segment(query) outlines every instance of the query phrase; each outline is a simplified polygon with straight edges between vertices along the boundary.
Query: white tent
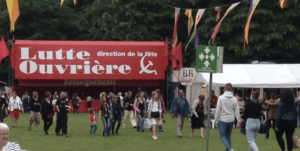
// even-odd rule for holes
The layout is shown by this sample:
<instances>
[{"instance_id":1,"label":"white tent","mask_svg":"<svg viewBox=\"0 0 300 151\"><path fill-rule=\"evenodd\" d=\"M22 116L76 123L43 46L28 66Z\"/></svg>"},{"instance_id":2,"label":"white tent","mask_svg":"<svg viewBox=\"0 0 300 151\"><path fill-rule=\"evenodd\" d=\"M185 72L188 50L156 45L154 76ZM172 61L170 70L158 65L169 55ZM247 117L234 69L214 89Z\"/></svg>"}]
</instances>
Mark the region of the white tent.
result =
<instances>
[{"instance_id":1,"label":"white tent","mask_svg":"<svg viewBox=\"0 0 300 151\"><path fill-rule=\"evenodd\" d=\"M223 73L219 73L213 74L213 78L212 85L214 87L223 87L227 83L232 83L233 87L246 88L300 88L300 64L223 64ZM187 98L191 101L195 100L198 95L197 89L198 89L196 85L209 85L209 73L197 73L194 77L192 81L187 85Z\"/></svg>"},{"instance_id":2,"label":"white tent","mask_svg":"<svg viewBox=\"0 0 300 151\"><path fill-rule=\"evenodd\" d=\"M219 73L213 74L213 78L212 85L215 86L223 86L227 83L232 83L233 87L256 88L300 88L300 64L235 64L223 64L223 73ZM193 83L204 83L208 86L209 80L209 73L198 73L194 79Z\"/></svg>"}]
</instances>

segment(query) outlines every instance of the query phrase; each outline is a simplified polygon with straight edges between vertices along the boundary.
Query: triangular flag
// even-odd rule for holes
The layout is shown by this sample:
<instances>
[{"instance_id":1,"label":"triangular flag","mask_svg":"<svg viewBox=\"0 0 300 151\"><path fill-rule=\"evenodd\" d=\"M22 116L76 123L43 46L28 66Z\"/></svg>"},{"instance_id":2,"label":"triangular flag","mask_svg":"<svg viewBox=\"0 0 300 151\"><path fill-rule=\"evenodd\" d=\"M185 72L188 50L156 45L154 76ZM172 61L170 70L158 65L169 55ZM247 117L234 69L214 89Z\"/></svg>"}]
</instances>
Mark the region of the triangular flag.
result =
<instances>
[{"instance_id":1,"label":"triangular flag","mask_svg":"<svg viewBox=\"0 0 300 151\"><path fill-rule=\"evenodd\" d=\"M177 59L176 61L177 56L176 58L177 51L176 53L177 49L177 47L176 46L172 47L172 49L170 55L170 59L172 62L172 69L173 69L177 68L178 64L177 66Z\"/></svg>"},{"instance_id":2,"label":"triangular flag","mask_svg":"<svg viewBox=\"0 0 300 151\"><path fill-rule=\"evenodd\" d=\"M1 63L2 59L3 59L8 56L9 56L9 51L5 41L3 37L2 38L0 42L0 65L1 67Z\"/></svg>"},{"instance_id":3,"label":"triangular flag","mask_svg":"<svg viewBox=\"0 0 300 151\"><path fill-rule=\"evenodd\" d=\"M61 0L61 7L63 4L64 0Z\"/></svg>"},{"instance_id":4,"label":"triangular flag","mask_svg":"<svg viewBox=\"0 0 300 151\"><path fill-rule=\"evenodd\" d=\"M222 9L222 7L217 7L215 8L217 12L216 21L217 23L219 20L221 15Z\"/></svg>"},{"instance_id":5,"label":"triangular flag","mask_svg":"<svg viewBox=\"0 0 300 151\"><path fill-rule=\"evenodd\" d=\"M189 37L191 32L192 28L192 27L194 23L192 15L192 9L186 9L185 14L188 18L188 35Z\"/></svg>"},{"instance_id":6,"label":"triangular flag","mask_svg":"<svg viewBox=\"0 0 300 151\"><path fill-rule=\"evenodd\" d=\"M190 42L194 39L197 32L197 26L199 23L205 11L205 9L199 9L196 15L195 21L195 25L194 30L190 39L188 42L188 43L185 48L185 52Z\"/></svg>"},{"instance_id":7,"label":"triangular flag","mask_svg":"<svg viewBox=\"0 0 300 151\"><path fill-rule=\"evenodd\" d=\"M73 0L74 4L75 6L76 4L76 0Z\"/></svg>"},{"instance_id":8,"label":"triangular flag","mask_svg":"<svg viewBox=\"0 0 300 151\"><path fill-rule=\"evenodd\" d=\"M260 1L261 0L252 0L252 2L251 2L249 11L248 16L247 22L244 30L244 50L246 49L246 45L250 44L249 43L248 36L249 38L249 29L252 16L256 8Z\"/></svg>"},{"instance_id":9,"label":"triangular flag","mask_svg":"<svg viewBox=\"0 0 300 151\"><path fill-rule=\"evenodd\" d=\"M6 0L7 7L10 19L11 24L10 26L10 30L11 32L15 30L15 23L17 19L18 18L20 13L19 9L19 5L18 0Z\"/></svg>"},{"instance_id":10,"label":"triangular flag","mask_svg":"<svg viewBox=\"0 0 300 151\"><path fill-rule=\"evenodd\" d=\"M198 46L200 41L199 38L198 31L197 31L195 36L195 40L194 44L195 50L197 50L197 46Z\"/></svg>"},{"instance_id":11,"label":"triangular flag","mask_svg":"<svg viewBox=\"0 0 300 151\"><path fill-rule=\"evenodd\" d=\"M219 22L214 29L214 31L208 43L210 44L211 43L211 39L213 44L214 42L214 41L221 25L222 25L222 22L229 12L233 9L242 2L238 2L233 4L227 9L227 10L223 17L222 18Z\"/></svg>"},{"instance_id":12,"label":"triangular flag","mask_svg":"<svg viewBox=\"0 0 300 151\"><path fill-rule=\"evenodd\" d=\"M176 46L178 40L177 33L177 28L179 17L180 12L180 8L175 8L175 18L174 29L173 34L172 47Z\"/></svg>"},{"instance_id":13,"label":"triangular flag","mask_svg":"<svg viewBox=\"0 0 300 151\"><path fill-rule=\"evenodd\" d=\"M280 6L282 9L287 5L288 1L289 0L279 0L280 4Z\"/></svg>"},{"instance_id":14,"label":"triangular flag","mask_svg":"<svg viewBox=\"0 0 300 151\"><path fill-rule=\"evenodd\" d=\"M183 66L183 61L182 57L183 59L182 52L182 43L181 43L176 47L177 51L176 51L177 53L176 58L177 56L176 60L178 61L178 64L176 70L180 70Z\"/></svg>"}]
</instances>

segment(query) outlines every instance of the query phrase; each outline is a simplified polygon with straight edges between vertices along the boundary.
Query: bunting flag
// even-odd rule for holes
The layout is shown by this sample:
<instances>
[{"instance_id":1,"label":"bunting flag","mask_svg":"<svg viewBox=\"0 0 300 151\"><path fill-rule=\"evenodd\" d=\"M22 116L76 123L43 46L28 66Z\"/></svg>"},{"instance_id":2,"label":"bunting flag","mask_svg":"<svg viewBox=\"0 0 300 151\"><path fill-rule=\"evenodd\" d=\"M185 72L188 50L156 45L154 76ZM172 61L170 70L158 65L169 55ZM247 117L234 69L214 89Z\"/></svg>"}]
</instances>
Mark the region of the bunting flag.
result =
<instances>
[{"instance_id":1,"label":"bunting flag","mask_svg":"<svg viewBox=\"0 0 300 151\"><path fill-rule=\"evenodd\" d=\"M63 4L64 0L61 0L61 7Z\"/></svg>"},{"instance_id":2,"label":"bunting flag","mask_svg":"<svg viewBox=\"0 0 300 151\"><path fill-rule=\"evenodd\" d=\"M187 44L185 48L185 52L190 42L194 39L196 35L198 36L197 30L197 26L199 23L205 11L205 9L199 9L196 15L195 22L194 30L191 37L190 38L190 39ZM199 37L197 37L198 39L197 46L199 42ZM196 44L196 40L195 38L195 42Z\"/></svg>"},{"instance_id":3,"label":"bunting flag","mask_svg":"<svg viewBox=\"0 0 300 151\"><path fill-rule=\"evenodd\" d=\"M249 29L252 16L256 8L260 1L261 0L252 0L252 2L251 2L249 11L248 16L247 22L244 30L244 49L245 51L246 47L249 43L248 37L249 35Z\"/></svg>"},{"instance_id":4,"label":"bunting flag","mask_svg":"<svg viewBox=\"0 0 300 151\"><path fill-rule=\"evenodd\" d=\"M175 47L177 43L178 39L177 34L177 28L179 17L180 12L180 8L175 8L175 18L174 29L173 34L172 47Z\"/></svg>"},{"instance_id":5,"label":"bunting flag","mask_svg":"<svg viewBox=\"0 0 300 151\"><path fill-rule=\"evenodd\" d=\"M188 35L190 38L190 32L191 34L192 27L194 23L192 15L192 9L186 9L185 14L189 19L188 20Z\"/></svg>"},{"instance_id":6,"label":"bunting flag","mask_svg":"<svg viewBox=\"0 0 300 151\"><path fill-rule=\"evenodd\" d=\"M172 69L179 70L183 67L182 56L182 43L178 44L177 46L173 47L170 55L170 59L172 62Z\"/></svg>"},{"instance_id":7,"label":"bunting flag","mask_svg":"<svg viewBox=\"0 0 300 151\"><path fill-rule=\"evenodd\" d=\"M0 65L1 67L1 63L2 59L3 59L8 56L9 56L9 51L5 41L3 37L2 38L0 42Z\"/></svg>"},{"instance_id":8,"label":"bunting flag","mask_svg":"<svg viewBox=\"0 0 300 151\"><path fill-rule=\"evenodd\" d=\"M217 23L219 20L221 15L222 9L222 7L217 7L215 8L217 12L216 21Z\"/></svg>"},{"instance_id":9,"label":"bunting flag","mask_svg":"<svg viewBox=\"0 0 300 151\"><path fill-rule=\"evenodd\" d=\"M214 41L219 30L220 26L221 26L224 19L231 10L235 8L235 7L241 3L242 2L239 2L232 4L227 10L223 17L219 22L214 29L214 31L208 43L210 44L211 43L211 39L213 44L214 42Z\"/></svg>"},{"instance_id":10,"label":"bunting flag","mask_svg":"<svg viewBox=\"0 0 300 151\"><path fill-rule=\"evenodd\" d=\"M76 4L76 0L73 0L74 4L75 6Z\"/></svg>"},{"instance_id":11,"label":"bunting flag","mask_svg":"<svg viewBox=\"0 0 300 151\"><path fill-rule=\"evenodd\" d=\"M287 5L288 1L289 0L279 0L280 4L280 6L282 9Z\"/></svg>"},{"instance_id":12,"label":"bunting flag","mask_svg":"<svg viewBox=\"0 0 300 151\"><path fill-rule=\"evenodd\" d=\"M197 46L198 46L200 41L198 33L198 31L197 31L195 36L195 40L194 44L195 50L197 50Z\"/></svg>"},{"instance_id":13,"label":"bunting flag","mask_svg":"<svg viewBox=\"0 0 300 151\"><path fill-rule=\"evenodd\" d=\"M18 18L20 13L19 9L19 5L18 0L6 0L6 2L8 10L10 21L11 22L10 26L10 30L11 32L15 30L15 23Z\"/></svg>"}]
</instances>

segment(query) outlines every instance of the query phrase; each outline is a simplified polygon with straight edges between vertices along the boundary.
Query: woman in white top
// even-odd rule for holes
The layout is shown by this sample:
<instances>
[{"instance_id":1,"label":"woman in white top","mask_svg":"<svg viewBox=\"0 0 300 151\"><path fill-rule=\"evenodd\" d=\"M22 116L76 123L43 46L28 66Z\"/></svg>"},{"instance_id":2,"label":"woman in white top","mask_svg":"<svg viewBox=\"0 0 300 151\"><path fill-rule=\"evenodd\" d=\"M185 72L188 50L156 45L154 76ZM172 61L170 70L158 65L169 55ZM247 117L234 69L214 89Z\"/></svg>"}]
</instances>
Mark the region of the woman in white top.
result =
<instances>
[{"instance_id":1,"label":"woman in white top","mask_svg":"<svg viewBox=\"0 0 300 151\"><path fill-rule=\"evenodd\" d=\"M207 115L207 111L206 104L204 101L205 100L205 96L203 95L199 95L199 99L198 99L193 102L192 111L192 115L193 113L191 120L191 137L193 137L193 133L195 128L200 128L201 130L201 136L203 139L204 135L203 133L204 129L204 115Z\"/></svg>"},{"instance_id":2,"label":"woman in white top","mask_svg":"<svg viewBox=\"0 0 300 151\"><path fill-rule=\"evenodd\" d=\"M161 125L162 123L162 109L158 93L155 91L154 95L153 95L151 100L150 101L148 105L148 113L150 113L149 118L152 122L153 128L153 134L152 138L155 140L157 139L156 132L157 129L157 125Z\"/></svg>"},{"instance_id":3,"label":"woman in white top","mask_svg":"<svg viewBox=\"0 0 300 151\"><path fill-rule=\"evenodd\" d=\"M12 120L12 127L16 127L17 126L20 113L20 111L23 111L22 101L21 100L17 95L15 91L13 93L13 98L12 96L9 100L8 108L10 111L11 116Z\"/></svg>"}]
</instances>

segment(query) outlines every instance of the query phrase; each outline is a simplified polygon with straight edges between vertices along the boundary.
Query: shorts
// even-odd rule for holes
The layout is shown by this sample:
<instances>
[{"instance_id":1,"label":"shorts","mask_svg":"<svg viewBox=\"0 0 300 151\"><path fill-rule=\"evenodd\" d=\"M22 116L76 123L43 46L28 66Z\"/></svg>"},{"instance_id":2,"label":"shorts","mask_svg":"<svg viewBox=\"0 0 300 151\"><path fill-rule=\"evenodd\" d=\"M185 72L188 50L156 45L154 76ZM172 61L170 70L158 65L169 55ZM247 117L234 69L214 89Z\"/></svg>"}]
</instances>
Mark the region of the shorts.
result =
<instances>
[{"instance_id":1,"label":"shorts","mask_svg":"<svg viewBox=\"0 0 300 151\"><path fill-rule=\"evenodd\" d=\"M14 109L14 110L10 112L11 117L13 118L13 117L18 119L20 114L20 110L18 109Z\"/></svg>"},{"instance_id":2,"label":"shorts","mask_svg":"<svg viewBox=\"0 0 300 151\"><path fill-rule=\"evenodd\" d=\"M40 114L39 116L38 112L36 112L30 111L30 122L35 122L37 124L41 123L40 122Z\"/></svg>"}]
</instances>

